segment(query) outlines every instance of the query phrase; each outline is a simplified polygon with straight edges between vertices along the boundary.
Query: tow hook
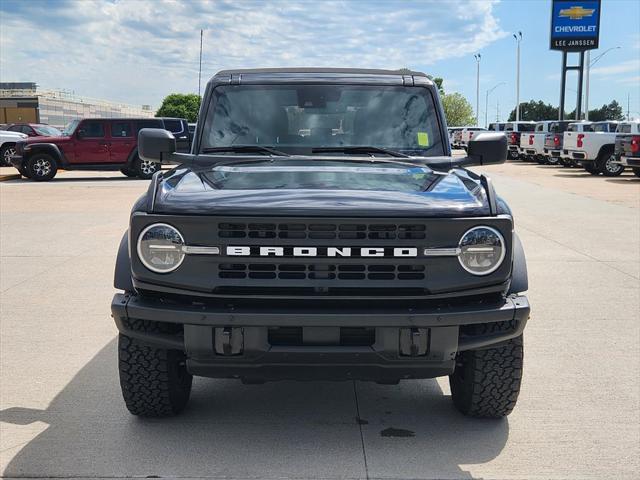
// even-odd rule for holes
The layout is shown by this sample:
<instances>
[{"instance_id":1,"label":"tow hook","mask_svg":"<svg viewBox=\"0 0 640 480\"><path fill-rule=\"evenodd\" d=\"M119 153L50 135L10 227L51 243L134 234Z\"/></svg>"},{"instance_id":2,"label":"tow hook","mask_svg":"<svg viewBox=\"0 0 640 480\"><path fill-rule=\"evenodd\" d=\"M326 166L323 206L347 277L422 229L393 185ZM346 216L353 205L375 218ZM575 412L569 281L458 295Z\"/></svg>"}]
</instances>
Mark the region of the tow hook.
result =
<instances>
[{"instance_id":1,"label":"tow hook","mask_svg":"<svg viewBox=\"0 0 640 480\"><path fill-rule=\"evenodd\" d=\"M242 354L244 345L243 332L243 328L231 327L223 327L221 328L215 328L214 335L214 346L216 354L220 355L229 356L238 355Z\"/></svg>"},{"instance_id":2,"label":"tow hook","mask_svg":"<svg viewBox=\"0 0 640 480\"><path fill-rule=\"evenodd\" d=\"M402 328L400 331L400 343L399 348L401 356L422 356L426 355L428 347L428 329L424 328Z\"/></svg>"}]
</instances>

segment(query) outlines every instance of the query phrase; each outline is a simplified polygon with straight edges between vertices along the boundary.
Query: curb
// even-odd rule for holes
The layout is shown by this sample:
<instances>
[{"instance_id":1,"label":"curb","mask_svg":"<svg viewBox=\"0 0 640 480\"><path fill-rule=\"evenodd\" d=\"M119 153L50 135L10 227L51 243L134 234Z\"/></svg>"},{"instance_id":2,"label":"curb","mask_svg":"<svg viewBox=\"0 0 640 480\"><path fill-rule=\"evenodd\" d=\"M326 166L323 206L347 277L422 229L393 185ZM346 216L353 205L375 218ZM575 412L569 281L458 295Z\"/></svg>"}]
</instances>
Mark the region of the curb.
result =
<instances>
[{"instance_id":1,"label":"curb","mask_svg":"<svg viewBox=\"0 0 640 480\"><path fill-rule=\"evenodd\" d=\"M22 178L20 174L8 174L6 175L0 175L0 182L5 181L18 179Z\"/></svg>"}]
</instances>

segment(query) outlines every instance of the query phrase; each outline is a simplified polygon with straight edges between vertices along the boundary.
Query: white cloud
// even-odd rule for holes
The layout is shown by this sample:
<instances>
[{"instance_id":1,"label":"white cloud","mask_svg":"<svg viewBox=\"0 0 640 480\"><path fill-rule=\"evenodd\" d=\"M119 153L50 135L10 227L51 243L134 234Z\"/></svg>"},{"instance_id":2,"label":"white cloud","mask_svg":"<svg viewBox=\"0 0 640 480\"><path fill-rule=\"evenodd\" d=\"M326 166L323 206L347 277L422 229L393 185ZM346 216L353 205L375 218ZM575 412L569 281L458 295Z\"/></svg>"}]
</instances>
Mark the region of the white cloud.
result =
<instances>
[{"instance_id":1,"label":"white cloud","mask_svg":"<svg viewBox=\"0 0 640 480\"><path fill-rule=\"evenodd\" d=\"M633 59L630 60L611 65L604 66L592 68L590 71L590 75L610 76L623 73L636 72L640 72L640 59Z\"/></svg>"},{"instance_id":2,"label":"white cloud","mask_svg":"<svg viewBox=\"0 0 640 480\"><path fill-rule=\"evenodd\" d=\"M382 2L377 0L365 1L268 2L206 1L190 3L165 0L116 0L110 3L91 0L43 3L5 0L0 5L2 17L0 60L2 81L35 81L44 86L74 90L80 94L136 103L158 104L163 96L174 91L197 91L199 30L204 27L203 84L216 71L225 68L269 66L316 66L397 68L405 66L422 69L443 59L462 57L479 50L507 35L500 27L493 13L494 1L467 0L454 3L435 1Z\"/></svg>"}]
</instances>

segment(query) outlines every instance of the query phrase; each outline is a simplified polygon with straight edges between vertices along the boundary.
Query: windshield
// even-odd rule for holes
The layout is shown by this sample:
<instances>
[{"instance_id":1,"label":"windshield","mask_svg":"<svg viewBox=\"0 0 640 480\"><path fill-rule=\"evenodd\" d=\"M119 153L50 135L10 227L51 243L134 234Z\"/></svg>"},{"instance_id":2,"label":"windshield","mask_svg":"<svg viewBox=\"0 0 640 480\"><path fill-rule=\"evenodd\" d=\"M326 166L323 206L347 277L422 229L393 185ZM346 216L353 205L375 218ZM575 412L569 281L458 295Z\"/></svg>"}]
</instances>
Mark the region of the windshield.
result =
<instances>
[{"instance_id":1,"label":"windshield","mask_svg":"<svg viewBox=\"0 0 640 480\"><path fill-rule=\"evenodd\" d=\"M421 87L343 85L240 85L236 86L218 86L213 93L212 104L206 116L201 149L239 145L253 145L268 146L284 152L293 150L297 153L311 154L312 148L333 147L372 146L418 156L440 156L445 154L433 99L428 89ZM361 156L361 152L344 152Z\"/></svg>"},{"instance_id":2,"label":"windshield","mask_svg":"<svg viewBox=\"0 0 640 480\"><path fill-rule=\"evenodd\" d=\"M39 135L46 136L61 136L62 132L58 129L54 127L42 125L37 125L32 127Z\"/></svg>"},{"instance_id":3,"label":"windshield","mask_svg":"<svg viewBox=\"0 0 640 480\"><path fill-rule=\"evenodd\" d=\"M62 132L63 135L67 135L68 136L72 134L75 130L80 120L77 119L72 121L68 124L66 126Z\"/></svg>"}]
</instances>

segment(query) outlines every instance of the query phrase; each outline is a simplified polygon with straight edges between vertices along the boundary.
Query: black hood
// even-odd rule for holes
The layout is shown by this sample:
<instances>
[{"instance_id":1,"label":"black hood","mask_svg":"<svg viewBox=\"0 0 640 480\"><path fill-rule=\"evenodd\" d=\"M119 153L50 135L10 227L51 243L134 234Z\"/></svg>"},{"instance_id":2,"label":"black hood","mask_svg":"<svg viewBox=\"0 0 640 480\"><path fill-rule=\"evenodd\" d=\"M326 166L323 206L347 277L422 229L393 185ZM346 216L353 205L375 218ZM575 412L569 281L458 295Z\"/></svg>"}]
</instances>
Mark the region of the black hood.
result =
<instances>
[{"instance_id":1,"label":"black hood","mask_svg":"<svg viewBox=\"0 0 640 480\"><path fill-rule=\"evenodd\" d=\"M434 171L425 166L379 162L362 165L341 161L314 159L311 166L309 161L280 163L268 160L258 163L235 163L224 166L190 168L181 166L167 172L155 187L154 213L210 215L284 215L325 216L329 215L350 216L429 216L440 217L485 216L490 214L486 195L477 176L459 168L446 173Z\"/></svg>"}]
</instances>

